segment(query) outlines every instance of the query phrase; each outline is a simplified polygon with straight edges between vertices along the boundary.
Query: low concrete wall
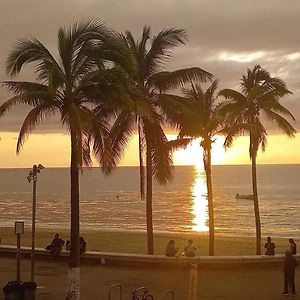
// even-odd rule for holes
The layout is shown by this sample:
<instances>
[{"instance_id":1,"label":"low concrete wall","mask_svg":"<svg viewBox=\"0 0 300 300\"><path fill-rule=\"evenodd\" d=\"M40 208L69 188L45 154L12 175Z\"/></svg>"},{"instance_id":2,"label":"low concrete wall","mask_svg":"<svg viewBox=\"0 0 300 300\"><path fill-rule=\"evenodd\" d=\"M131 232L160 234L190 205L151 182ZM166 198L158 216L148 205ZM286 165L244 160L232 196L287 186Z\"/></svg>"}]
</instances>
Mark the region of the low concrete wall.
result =
<instances>
[{"instance_id":1,"label":"low concrete wall","mask_svg":"<svg viewBox=\"0 0 300 300\"><path fill-rule=\"evenodd\" d=\"M278 254L274 256L267 256L263 255L259 256L255 255L235 256L199 256L191 258L187 257L167 257L163 255L150 255L138 254L124 253L104 252L88 251L80 256L83 263L89 263L107 265L151 266L187 267L190 267L193 263L199 266L216 267L230 267L250 265L255 266L278 265L283 263L284 259L283 254ZM2 245L0 247L0 257L15 257L16 253L16 246ZM48 256L48 252L42 248L36 248L35 257L41 260L46 260ZM30 258L31 248L29 247L22 247L21 252L22 257L26 258ZM62 250L59 259L62 260L68 260L69 252Z\"/></svg>"}]
</instances>

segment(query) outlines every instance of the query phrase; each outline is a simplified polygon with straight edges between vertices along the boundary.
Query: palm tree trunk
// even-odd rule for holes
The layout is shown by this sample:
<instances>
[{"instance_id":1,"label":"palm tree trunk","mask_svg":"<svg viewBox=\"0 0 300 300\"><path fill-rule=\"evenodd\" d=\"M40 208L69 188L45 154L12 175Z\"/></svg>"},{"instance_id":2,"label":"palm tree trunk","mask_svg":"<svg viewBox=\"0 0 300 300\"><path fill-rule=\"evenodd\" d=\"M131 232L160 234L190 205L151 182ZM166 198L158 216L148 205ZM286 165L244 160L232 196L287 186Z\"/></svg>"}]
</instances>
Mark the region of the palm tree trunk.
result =
<instances>
[{"instance_id":1,"label":"palm tree trunk","mask_svg":"<svg viewBox=\"0 0 300 300\"><path fill-rule=\"evenodd\" d=\"M146 159L147 186L146 195L146 210L147 230L148 254L153 256L154 252L154 247L153 230L152 209L152 164L151 153L151 149L149 149L149 146L147 146Z\"/></svg>"},{"instance_id":2,"label":"palm tree trunk","mask_svg":"<svg viewBox=\"0 0 300 300\"><path fill-rule=\"evenodd\" d=\"M256 160L257 152L254 150L252 150L252 186L253 192L254 210L255 214L256 232L256 253L257 255L261 255L261 225L260 221L259 204L258 200L257 183L256 164Z\"/></svg>"},{"instance_id":3,"label":"palm tree trunk","mask_svg":"<svg viewBox=\"0 0 300 300\"><path fill-rule=\"evenodd\" d=\"M213 203L212 188L211 167L211 150L210 141L208 146L204 147L204 153L203 158L206 175L207 193L208 204L209 220L209 254L210 256L214 256L214 208Z\"/></svg>"},{"instance_id":4,"label":"palm tree trunk","mask_svg":"<svg viewBox=\"0 0 300 300\"><path fill-rule=\"evenodd\" d=\"M143 150L142 135L141 137L142 132L141 131L141 126L139 121L138 126L139 144L139 153L140 175L140 191L141 199L143 200L145 197L145 176L144 171L143 154Z\"/></svg>"},{"instance_id":5,"label":"palm tree trunk","mask_svg":"<svg viewBox=\"0 0 300 300\"><path fill-rule=\"evenodd\" d=\"M80 260L79 237L80 233L79 200L79 176L78 159L77 138L76 134L71 128L71 165L70 169L71 181L71 239L70 258L69 262L68 283L68 290L66 300L80 300Z\"/></svg>"}]
</instances>

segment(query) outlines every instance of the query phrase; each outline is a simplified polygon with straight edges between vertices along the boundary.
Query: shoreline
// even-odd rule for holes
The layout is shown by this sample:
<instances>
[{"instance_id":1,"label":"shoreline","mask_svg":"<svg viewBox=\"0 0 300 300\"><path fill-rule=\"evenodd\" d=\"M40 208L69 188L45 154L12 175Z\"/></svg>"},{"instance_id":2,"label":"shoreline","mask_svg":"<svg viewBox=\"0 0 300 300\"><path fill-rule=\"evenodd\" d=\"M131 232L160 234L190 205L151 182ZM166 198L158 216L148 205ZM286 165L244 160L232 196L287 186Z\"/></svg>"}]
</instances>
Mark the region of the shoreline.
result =
<instances>
[{"instance_id":1,"label":"shoreline","mask_svg":"<svg viewBox=\"0 0 300 300\"><path fill-rule=\"evenodd\" d=\"M146 232L142 231L116 230L94 229L82 229L81 234L85 239L87 243L87 250L111 252L147 254L147 239ZM164 254L166 245L173 238L179 248L179 253L181 253L186 245L188 239L192 238L198 249L198 255L208 255L208 233L187 233L155 232L154 236L155 254ZM251 255L255 254L255 237L241 236L230 236L215 234L215 256L228 255ZM36 247L44 248L50 243L55 233L59 233L64 240L69 240L69 230L60 228L38 228L36 231ZM13 227L0 227L0 236L2 244L15 245L16 239ZM284 253L289 247L288 241L289 237L281 238L273 236L276 247L275 251L278 255ZM21 242L22 246L31 246L31 230L29 226L21 237ZM262 254L265 254L264 245L266 237L262 237Z\"/></svg>"},{"instance_id":2,"label":"shoreline","mask_svg":"<svg viewBox=\"0 0 300 300\"><path fill-rule=\"evenodd\" d=\"M130 229L108 228L92 228L92 226L82 226L81 229L82 232L91 232L120 233L131 234L129 233L136 234L145 234L147 233L146 229ZM192 236L203 237L208 236L208 232L186 231L174 231L154 230L154 235L163 235L168 236L172 235L177 236ZM252 234L236 234L223 232L219 232L215 230L215 236L222 238L238 238L244 239L248 238L251 239L255 239L255 232ZM274 239L279 239L279 240L292 238L295 240L300 240L300 232L299 235L292 235L272 234L262 234L262 243L269 235ZM41 231L51 232L60 231L67 232L70 230L69 227L60 227L59 225L55 226L47 226L43 227L39 226L38 230ZM2 229L9 230L14 230L14 226L0 225L0 234ZM25 231L31 232L31 225L25 225Z\"/></svg>"}]
</instances>

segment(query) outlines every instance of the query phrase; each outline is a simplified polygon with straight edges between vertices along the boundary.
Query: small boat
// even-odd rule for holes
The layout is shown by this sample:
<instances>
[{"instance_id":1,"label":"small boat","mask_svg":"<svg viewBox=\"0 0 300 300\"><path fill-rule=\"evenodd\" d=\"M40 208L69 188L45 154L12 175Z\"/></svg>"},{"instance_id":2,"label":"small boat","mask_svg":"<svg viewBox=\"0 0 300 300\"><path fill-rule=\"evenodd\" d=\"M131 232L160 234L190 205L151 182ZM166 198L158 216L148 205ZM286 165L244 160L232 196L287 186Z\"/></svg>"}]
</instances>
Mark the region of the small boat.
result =
<instances>
[{"instance_id":1,"label":"small boat","mask_svg":"<svg viewBox=\"0 0 300 300\"><path fill-rule=\"evenodd\" d=\"M237 199L241 199L252 200L254 199L254 196L252 195L240 194L236 194L235 198Z\"/></svg>"}]
</instances>

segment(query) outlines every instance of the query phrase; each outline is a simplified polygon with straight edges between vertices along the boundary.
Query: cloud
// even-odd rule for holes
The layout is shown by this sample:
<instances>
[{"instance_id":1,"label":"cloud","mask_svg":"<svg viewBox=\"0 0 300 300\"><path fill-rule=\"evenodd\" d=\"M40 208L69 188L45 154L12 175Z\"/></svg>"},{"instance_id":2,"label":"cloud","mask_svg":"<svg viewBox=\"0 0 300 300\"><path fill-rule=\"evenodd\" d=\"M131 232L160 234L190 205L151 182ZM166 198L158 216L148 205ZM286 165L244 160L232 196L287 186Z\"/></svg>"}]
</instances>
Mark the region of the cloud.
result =
<instances>
[{"instance_id":1,"label":"cloud","mask_svg":"<svg viewBox=\"0 0 300 300\"><path fill-rule=\"evenodd\" d=\"M0 0L0 18L1 22L0 31L1 40L0 47L0 80L8 79L4 72L5 59L14 42L21 37L32 35L36 37L46 44L49 49L55 53L57 29L63 25L69 25L79 19L98 17L108 25L120 31L131 30L136 37L141 34L142 26L146 24L151 25L154 34L163 28L174 27L186 29L189 35L189 43L185 46L175 49L174 56L169 65L170 69L192 66L199 66L213 73L221 82L221 87L232 87L237 88L239 80L247 68L259 64L266 68L275 76L281 76L295 94L284 102L294 113L296 117L300 120L300 51L298 35L300 12L300 1L296 0L283 1L279 0L271 0L265 1L257 0L247 1L225 0L158 0L147 1L135 0L71 0L28 0L24 1L14 0ZM0 121L1 130L17 131L25 114L24 108L19 108ZM61 130L55 119L40 130L47 131ZM26 68L24 74L19 78L28 80L33 78L32 70ZM1 88L0 95L2 101L9 95Z\"/></svg>"}]
</instances>

